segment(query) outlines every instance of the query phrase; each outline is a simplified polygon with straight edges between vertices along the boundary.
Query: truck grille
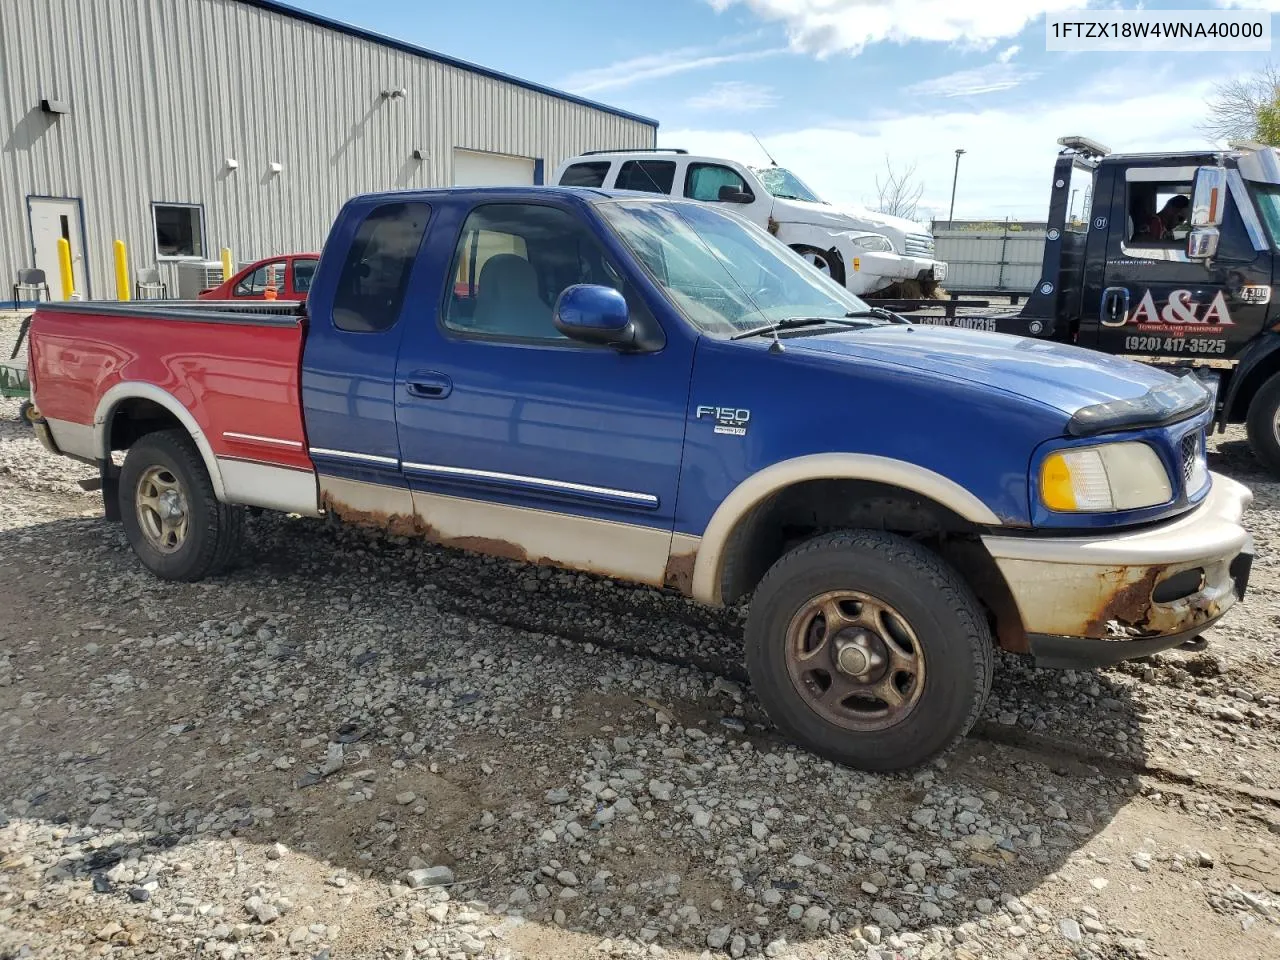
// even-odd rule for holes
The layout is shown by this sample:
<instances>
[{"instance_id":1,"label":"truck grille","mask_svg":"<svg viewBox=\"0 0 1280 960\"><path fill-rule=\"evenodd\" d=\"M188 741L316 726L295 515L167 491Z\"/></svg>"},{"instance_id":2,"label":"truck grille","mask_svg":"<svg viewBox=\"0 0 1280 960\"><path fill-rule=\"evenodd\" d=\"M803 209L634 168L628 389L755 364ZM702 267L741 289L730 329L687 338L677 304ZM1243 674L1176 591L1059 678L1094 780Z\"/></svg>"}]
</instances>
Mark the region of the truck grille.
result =
<instances>
[{"instance_id":1,"label":"truck grille","mask_svg":"<svg viewBox=\"0 0 1280 960\"><path fill-rule=\"evenodd\" d=\"M1184 436L1181 441L1181 462L1184 484L1189 484L1195 471L1196 461L1200 451L1201 436L1199 431L1192 431Z\"/></svg>"},{"instance_id":2,"label":"truck grille","mask_svg":"<svg viewBox=\"0 0 1280 960\"><path fill-rule=\"evenodd\" d=\"M931 236L924 234L908 234L904 241L904 254L911 256L933 259L934 255L934 240Z\"/></svg>"}]
</instances>

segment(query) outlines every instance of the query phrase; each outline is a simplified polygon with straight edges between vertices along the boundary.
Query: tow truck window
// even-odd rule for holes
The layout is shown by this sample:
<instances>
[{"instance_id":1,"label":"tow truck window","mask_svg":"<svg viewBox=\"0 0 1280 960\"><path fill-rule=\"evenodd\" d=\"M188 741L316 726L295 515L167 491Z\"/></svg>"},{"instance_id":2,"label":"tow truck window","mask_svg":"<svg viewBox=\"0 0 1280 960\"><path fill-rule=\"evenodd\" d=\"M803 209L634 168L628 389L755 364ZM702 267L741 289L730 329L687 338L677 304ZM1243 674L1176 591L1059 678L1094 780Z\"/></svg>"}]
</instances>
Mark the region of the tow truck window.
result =
<instances>
[{"instance_id":1,"label":"tow truck window","mask_svg":"<svg viewBox=\"0 0 1280 960\"><path fill-rule=\"evenodd\" d=\"M1257 186L1255 192L1258 207L1273 247L1280 248L1280 187L1269 187Z\"/></svg>"},{"instance_id":2,"label":"tow truck window","mask_svg":"<svg viewBox=\"0 0 1280 960\"><path fill-rule=\"evenodd\" d=\"M1068 232L1079 233L1088 233L1091 216L1093 181L1093 169L1073 165L1069 186L1068 207L1065 228Z\"/></svg>"},{"instance_id":3,"label":"tow truck window","mask_svg":"<svg viewBox=\"0 0 1280 960\"><path fill-rule=\"evenodd\" d=\"M1182 195L1189 199L1192 189L1191 183L1143 181L1129 181L1127 185L1126 211L1128 217L1125 236L1128 246L1167 249L1179 247L1185 243L1189 228L1186 221L1189 210L1180 212L1181 221L1170 225L1159 219L1159 214L1173 198Z\"/></svg>"}]
</instances>

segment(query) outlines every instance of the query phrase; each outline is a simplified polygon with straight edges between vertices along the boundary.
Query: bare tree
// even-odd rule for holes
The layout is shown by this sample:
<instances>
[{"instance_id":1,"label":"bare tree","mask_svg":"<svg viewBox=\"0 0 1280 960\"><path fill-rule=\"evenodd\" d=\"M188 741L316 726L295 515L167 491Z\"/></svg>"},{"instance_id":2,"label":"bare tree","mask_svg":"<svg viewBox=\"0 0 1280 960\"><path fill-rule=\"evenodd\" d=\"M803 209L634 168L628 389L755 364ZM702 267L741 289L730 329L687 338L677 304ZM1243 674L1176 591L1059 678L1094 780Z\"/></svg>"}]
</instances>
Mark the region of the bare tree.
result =
<instances>
[{"instance_id":1,"label":"bare tree","mask_svg":"<svg viewBox=\"0 0 1280 960\"><path fill-rule=\"evenodd\" d=\"M883 183L879 177L876 178L878 197L877 211L915 221L917 215L917 207L925 187L915 177L917 167L914 162L900 171L896 171L888 156L885 157L886 177Z\"/></svg>"},{"instance_id":2,"label":"bare tree","mask_svg":"<svg viewBox=\"0 0 1280 960\"><path fill-rule=\"evenodd\" d=\"M1269 62L1265 67L1250 75L1233 78L1217 85L1214 94L1208 102L1209 116L1199 127L1204 134L1215 140L1257 139L1274 144L1275 125L1268 119L1273 119L1280 101L1280 68Z\"/></svg>"}]
</instances>

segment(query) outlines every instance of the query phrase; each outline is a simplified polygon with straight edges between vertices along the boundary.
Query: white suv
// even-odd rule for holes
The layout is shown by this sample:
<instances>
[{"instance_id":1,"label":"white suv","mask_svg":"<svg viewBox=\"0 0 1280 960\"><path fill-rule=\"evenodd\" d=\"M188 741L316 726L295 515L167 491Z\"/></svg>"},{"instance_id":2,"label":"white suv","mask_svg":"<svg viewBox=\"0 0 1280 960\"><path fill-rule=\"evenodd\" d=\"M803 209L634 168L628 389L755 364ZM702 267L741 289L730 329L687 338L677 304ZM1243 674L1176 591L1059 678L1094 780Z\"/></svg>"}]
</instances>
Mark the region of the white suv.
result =
<instances>
[{"instance_id":1,"label":"white suv","mask_svg":"<svg viewBox=\"0 0 1280 960\"><path fill-rule=\"evenodd\" d=\"M856 294L874 294L901 280L944 281L947 264L934 259L934 238L918 224L905 219L854 208L838 208L822 200L789 170L778 166L750 167L722 158L691 156L679 149L634 149L618 151L592 151L567 160L556 170L551 182L558 185L642 191L734 206L734 212L764 227L818 268Z\"/></svg>"}]
</instances>

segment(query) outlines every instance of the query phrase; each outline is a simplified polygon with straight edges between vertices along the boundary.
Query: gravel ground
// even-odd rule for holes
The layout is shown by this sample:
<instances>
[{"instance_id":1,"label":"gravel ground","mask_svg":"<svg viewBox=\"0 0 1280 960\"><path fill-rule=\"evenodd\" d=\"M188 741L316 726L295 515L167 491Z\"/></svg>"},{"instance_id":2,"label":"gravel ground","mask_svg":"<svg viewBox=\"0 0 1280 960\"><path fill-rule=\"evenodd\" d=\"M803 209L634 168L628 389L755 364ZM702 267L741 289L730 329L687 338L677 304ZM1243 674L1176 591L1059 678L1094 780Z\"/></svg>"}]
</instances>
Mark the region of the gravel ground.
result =
<instances>
[{"instance_id":1,"label":"gravel ground","mask_svg":"<svg viewBox=\"0 0 1280 960\"><path fill-rule=\"evenodd\" d=\"M485 559L316 521L264 516L251 521L251 545L238 569L217 582L185 586L154 580L133 559L121 531L76 484L87 468L46 454L16 420L17 402L0 400L0 958L100 956L376 958L746 956L823 958L1154 957L1273 959L1280 953L1280 578L1280 486L1259 474L1237 430L1214 439L1211 466L1251 484L1257 498L1248 520L1259 550L1249 597L1214 630L1206 653L1171 653L1101 672L1044 672L1004 655L989 708L975 733L945 759L912 774L873 777L834 766L786 744L769 728L741 672L742 610L711 612L678 598L601 579ZM13 336L17 322L0 316L0 345Z\"/></svg>"}]
</instances>

